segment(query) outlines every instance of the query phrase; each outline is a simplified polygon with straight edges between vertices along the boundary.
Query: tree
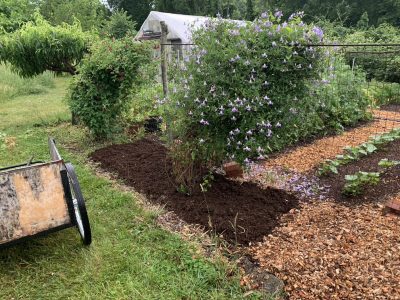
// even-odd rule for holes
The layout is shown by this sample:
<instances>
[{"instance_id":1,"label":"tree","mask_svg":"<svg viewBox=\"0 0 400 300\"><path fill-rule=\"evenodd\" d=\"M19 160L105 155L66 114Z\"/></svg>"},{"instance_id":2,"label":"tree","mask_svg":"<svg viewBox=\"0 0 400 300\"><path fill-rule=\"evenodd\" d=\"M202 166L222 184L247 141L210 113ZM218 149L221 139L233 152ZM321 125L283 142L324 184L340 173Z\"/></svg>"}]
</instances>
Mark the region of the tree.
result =
<instances>
[{"instance_id":1,"label":"tree","mask_svg":"<svg viewBox=\"0 0 400 300\"><path fill-rule=\"evenodd\" d=\"M0 58L0 62L10 63L13 70L23 77L32 77L41 74L46 71L61 72L72 74L76 74L76 66L87 51L92 36L87 33L83 32L79 24L68 25L64 24L57 26L52 26L38 14L35 14L35 20L24 24L18 31L4 35L1 39Z\"/></svg>"},{"instance_id":2,"label":"tree","mask_svg":"<svg viewBox=\"0 0 400 300\"><path fill-rule=\"evenodd\" d=\"M250 21L253 21L255 17L253 1L251 0L247 0L247 6L246 15L246 19Z\"/></svg>"},{"instance_id":3,"label":"tree","mask_svg":"<svg viewBox=\"0 0 400 300\"><path fill-rule=\"evenodd\" d=\"M118 39L122 38L128 35L133 35L136 33L135 29L136 23L132 21L130 16L128 16L126 12L122 10L116 10L104 24L102 27L102 32L110 37Z\"/></svg>"},{"instance_id":4,"label":"tree","mask_svg":"<svg viewBox=\"0 0 400 300\"><path fill-rule=\"evenodd\" d=\"M139 29L145 20L152 9L153 1L151 0L107 0L107 4L108 3L112 10L121 9L127 12L128 15L131 16L132 20L136 22L136 29Z\"/></svg>"},{"instance_id":5,"label":"tree","mask_svg":"<svg viewBox=\"0 0 400 300\"><path fill-rule=\"evenodd\" d=\"M98 0L42 0L40 4L40 12L44 17L47 20L53 25L60 25L63 23L73 24L77 20L79 21L84 31L90 30L94 28L99 28L105 19L108 13L108 9Z\"/></svg>"},{"instance_id":6,"label":"tree","mask_svg":"<svg viewBox=\"0 0 400 300\"><path fill-rule=\"evenodd\" d=\"M34 2L27 0L2 0L0 3L0 34L3 32L12 32L18 29L22 25L28 21L32 19L32 15L34 12L35 7Z\"/></svg>"},{"instance_id":7,"label":"tree","mask_svg":"<svg viewBox=\"0 0 400 300\"><path fill-rule=\"evenodd\" d=\"M361 17L364 12L367 12L369 19L369 25L373 25L376 26L386 22L398 26L400 25L400 1L396 0L383 0L379 1L373 0L343 0L339 1L335 0L301 0L297 1L289 0L271 0L272 6L281 8L287 16L295 11L303 10L306 15L306 21L313 21L321 19L326 19L332 21L340 21L347 26L356 26Z\"/></svg>"},{"instance_id":8,"label":"tree","mask_svg":"<svg viewBox=\"0 0 400 300\"><path fill-rule=\"evenodd\" d=\"M357 26L355 26L359 29L363 29L362 30L368 29L369 25L369 21L368 14L367 12L364 12L361 17L359 21L357 22Z\"/></svg>"}]
</instances>

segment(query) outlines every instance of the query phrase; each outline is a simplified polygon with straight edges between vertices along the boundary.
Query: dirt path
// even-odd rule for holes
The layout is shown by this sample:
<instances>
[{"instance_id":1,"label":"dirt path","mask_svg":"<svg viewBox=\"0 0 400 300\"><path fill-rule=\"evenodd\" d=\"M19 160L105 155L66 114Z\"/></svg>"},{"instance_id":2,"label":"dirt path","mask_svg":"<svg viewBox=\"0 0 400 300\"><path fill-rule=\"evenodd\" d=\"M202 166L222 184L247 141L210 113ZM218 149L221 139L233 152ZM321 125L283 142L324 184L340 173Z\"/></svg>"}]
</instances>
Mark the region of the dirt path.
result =
<instances>
[{"instance_id":1,"label":"dirt path","mask_svg":"<svg viewBox=\"0 0 400 300\"><path fill-rule=\"evenodd\" d=\"M285 288L291 299L400 299L400 217L390 214L382 215L382 206L371 204L354 207L349 207L331 202L316 202L312 204L303 204L300 210L296 209L284 217L284 224L267 237L265 241L252 249L253 256L260 261L262 267L284 280L286 284Z\"/></svg>"},{"instance_id":2,"label":"dirt path","mask_svg":"<svg viewBox=\"0 0 400 300\"><path fill-rule=\"evenodd\" d=\"M356 146L368 140L373 135L388 132L400 126L400 123L392 120L400 120L400 112L377 110L374 113L375 117L380 118L361 127L359 127L349 130L338 136L334 136L320 139L308 145L297 147L289 152L280 154L276 157L266 161L265 166L268 167L285 167L300 172L307 172L317 167L322 162L327 159L332 159L337 155L343 153L343 148L347 146Z\"/></svg>"}]
</instances>

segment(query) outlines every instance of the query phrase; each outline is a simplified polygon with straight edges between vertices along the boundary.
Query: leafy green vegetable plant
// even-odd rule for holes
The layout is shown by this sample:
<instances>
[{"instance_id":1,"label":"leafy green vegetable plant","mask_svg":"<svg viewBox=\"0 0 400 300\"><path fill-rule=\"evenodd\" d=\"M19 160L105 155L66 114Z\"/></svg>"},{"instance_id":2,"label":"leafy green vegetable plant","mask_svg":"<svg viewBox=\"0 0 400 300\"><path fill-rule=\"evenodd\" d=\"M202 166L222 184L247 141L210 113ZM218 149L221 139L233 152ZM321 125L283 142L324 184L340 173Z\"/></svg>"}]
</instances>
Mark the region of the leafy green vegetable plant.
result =
<instances>
[{"instance_id":1,"label":"leafy green vegetable plant","mask_svg":"<svg viewBox=\"0 0 400 300\"><path fill-rule=\"evenodd\" d=\"M400 138L400 129L398 128L388 133L376 136L372 138L367 142L355 147L345 147L344 149L346 153L342 155L337 155L335 160L326 160L317 171L318 176L327 175L331 173L336 174L338 173L338 168L341 166L360 159L361 157L366 156L375 152L379 150L383 146Z\"/></svg>"},{"instance_id":2,"label":"leafy green vegetable plant","mask_svg":"<svg viewBox=\"0 0 400 300\"><path fill-rule=\"evenodd\" d=\"M387 169L388 169L400 164L400 161L395 160L383 159L378 163L379 166L384 168Z\"/></svg>"},{"instance_id":3,"label":"leafy green vegetable plant","mask_svg":"<svg viewBox=\"0 0 400 300\"><path fill-rule=\"evenodd\" d=\"M378 172L366 172L360 171L355 174L351 175L346 175L345 178L346 182L342 192L346 195L354 196L362 194L362 191L365 186L370 185L376 185L379 183L380 179L380 173Z\"/></svg>"}]
</instances>

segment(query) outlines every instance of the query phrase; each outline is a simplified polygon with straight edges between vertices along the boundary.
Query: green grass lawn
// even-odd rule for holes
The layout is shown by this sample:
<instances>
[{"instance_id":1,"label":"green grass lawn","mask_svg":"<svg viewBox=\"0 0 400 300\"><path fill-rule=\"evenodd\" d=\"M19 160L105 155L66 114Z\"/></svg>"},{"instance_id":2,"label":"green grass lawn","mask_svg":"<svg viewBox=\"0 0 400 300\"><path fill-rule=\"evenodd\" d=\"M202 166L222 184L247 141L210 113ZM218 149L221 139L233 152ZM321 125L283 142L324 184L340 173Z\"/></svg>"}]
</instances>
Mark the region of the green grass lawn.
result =
<instances>
[{"instance_id":1,"label":"green grass lawn","mask_svg":"<svg viewBox=\"0 0 400 300\"><path fill-rule=\"evenodd\" d=\"M155 224L156 212L147 211L139 205L134 195L120 190L116 184L108 180L97 177L94 172L86 163L87 154L99 145L93 142L86 134L84 129L70 126L66 121L70 117L64 99L68 78L56 78L53 87L43 94L13 96L8 99L3 97L0 102L0 167L25 162L33 155L38 159L48 160L47 137L54 136L58 143L62 156L75 164L87 204L93 235L93 244L87 248L82 245L76 229L72 228L44 237L22 243L10 248L0 249L0 299L180 299L243 299L243 291L240 287L237 275L232 275L232 268L218 259L211 261L196 254L194 246L182 240L178 236L165 231Z\"/></svg>"}]
</instances>

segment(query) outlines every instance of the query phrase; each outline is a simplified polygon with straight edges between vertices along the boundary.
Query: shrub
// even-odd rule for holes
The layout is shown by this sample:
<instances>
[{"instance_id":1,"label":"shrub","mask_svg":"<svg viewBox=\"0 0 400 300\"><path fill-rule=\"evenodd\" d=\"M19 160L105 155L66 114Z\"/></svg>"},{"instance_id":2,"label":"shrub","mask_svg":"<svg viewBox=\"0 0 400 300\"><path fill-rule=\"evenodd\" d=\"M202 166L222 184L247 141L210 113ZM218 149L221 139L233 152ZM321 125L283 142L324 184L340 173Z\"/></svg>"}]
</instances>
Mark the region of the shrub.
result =
<instances>
[{"instance_id":1,"label":"shrub","mask_svg":"<svg viewBox=\"0 0 400 300\"><path fill-rule=\"evenodd\" d=\"M90 130L96 138L104 138L108 135L113 132L122 114L128 106L127 98L133 87L137 88L142 84L146 77L141 74L141 68L151 62L151 44L145 44L133 41L131 38L126 37L118 40L105 39L94 44L90 49L91 55L87 55L83 60L78 70L80 74L75 77L70 89L70 105L71 109Z\"/></svg>"},{"instance_id":2,"label":"shrub","mask_svg":"<svg viewBox=\"0 0 400 300\"><path fill-rule=\"evenodd\" d=\"M378 81L373 80L370 84L369 90L369 94L372 98L372 100L376 105L381 106L379 105L394 104L400 104L400 84L398 83L376 82Z\"/></svg>"},{"instance_id":3,"label":"shrub","mask_svg":"<svg viewBox=\"0 0 400 300\"><path fill-rule=\"evenodd\" d=\"M312 114L315 119L315 107L314 98L309 97L309 81L319 77L320 69L319 64L323 56L319 48L306 46L310 43L319 43L324 35L321 28L305 25L298 15L294 15L286 22L282 21L280 11L274 14L263 14L261 18L252 23L238 23L230 21L216 20L209 21L206 26L194 33L194 42L196 46L193 57L186 62L182 69L180 82L182 86L172 97L172 105L175 109L177 134L182 142L174 154L180 162L184 161L188 166L197 161L204 166L218 165L225 159L232 159L245 164L254 158L263 158L266 153L280 149L315 131L306 121ZM178 153L189 155L186 159Z\"/></svg>"},{"instance_id":4,"label":"shrub","mask_svg":"<svg viewBox=\"0 0 400 300\"><path fill-rule=\"evenodd\" d=\"M365 48L364 51L358 49L352 53L347 54L347 60L350 65L358 65L362 67L367 74L367 79L375 79L381 81L400 83L400 57L397 52L398 47L393 48L382 46L381 47ZM357 43L394 44L400 44L400 29L396 27L386 24L382 24L375 28L371 28L367 30L355 32L346 37L345 43ZM379 52L374 54L373 52Z\"/></svg>"},{"instance_id":5,"label":"shrub","mask_svg":"<svg viewBox=\"0 0 400 300\"><path fill-rule=\"evenodd\" d=\"M342 55L332 50L328 55L325 65L321 74L322 80L313 81L310 88L311 92L311 97L315 98L312 102L317 104L316 111L320 118L320 122L315 127L320 129L327 128L332 128L338 130L342 130L344 126L354 125L361 120L369 119L370 115L367 108L373 103L368 98L364 90L367 85L365 77L365 73L357 68L352 68L346 64Z\"/></svg>"}]
</instances>

